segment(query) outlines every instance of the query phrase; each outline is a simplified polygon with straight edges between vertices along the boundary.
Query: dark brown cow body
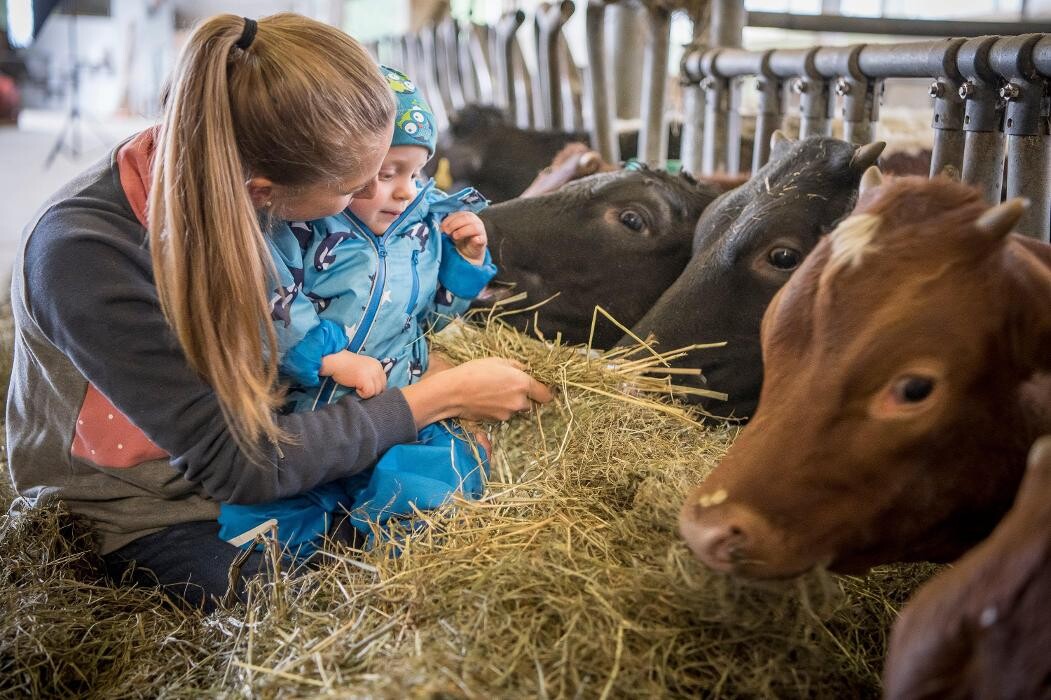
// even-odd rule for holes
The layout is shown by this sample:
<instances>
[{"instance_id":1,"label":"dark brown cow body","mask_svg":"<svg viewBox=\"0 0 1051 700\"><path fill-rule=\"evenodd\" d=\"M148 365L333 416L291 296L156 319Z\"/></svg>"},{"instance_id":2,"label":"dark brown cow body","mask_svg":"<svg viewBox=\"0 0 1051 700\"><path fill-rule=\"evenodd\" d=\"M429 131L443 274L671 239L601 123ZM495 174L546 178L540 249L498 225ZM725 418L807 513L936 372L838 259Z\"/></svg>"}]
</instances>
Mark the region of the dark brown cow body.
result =
<instances>
[{"instance_id":1,"label":"dark brown cow body","mask_svg":"<svg viewBox=\"0 0 1051 700\"><path fill-rule=\"evenodd\" d=\"M1011 505L1023 472L1027 450L1038 436L1051 430L1051 246L1007 233L1023 211L1016 201L988 211L976 191L946 179L902 178L864 195L855 212L822 242L772 301L763 319L762 342L765 376L756 416L709 478L688 498L681 515L681 531L698 558L716 569L756 577L789 577L822 562L842 571L857 571L881 563L902 560L950 561L986 536Z\"/></svg>"},{"instance_id":2,"label":"dark brown cow body","mask_svg":"<svg viewBox=\"0 0 1051 700\"><path fill-rule=\"evenodd\" d=\"M992 535L951 568L926 584L907 604L893 630L884 676L886 697L891 700L917 700L929 698L959 698L1008 699L1051 698L1051 436L1042 438L1030 453L1029 466L1014 505Z\"/></svg>"}]
</instances>

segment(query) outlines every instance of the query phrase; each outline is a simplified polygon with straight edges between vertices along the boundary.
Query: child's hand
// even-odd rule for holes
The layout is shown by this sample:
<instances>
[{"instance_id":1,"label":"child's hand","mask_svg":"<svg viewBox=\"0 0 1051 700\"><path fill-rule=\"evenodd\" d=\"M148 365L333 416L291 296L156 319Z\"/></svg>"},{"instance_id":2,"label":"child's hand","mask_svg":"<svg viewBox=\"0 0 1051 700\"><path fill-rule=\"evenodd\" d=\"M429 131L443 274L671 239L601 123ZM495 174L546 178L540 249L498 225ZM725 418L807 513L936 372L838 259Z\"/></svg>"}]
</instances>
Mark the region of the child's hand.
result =
<instances>
[{"instance_id":1,"label":"child's hand","mask_svg":"<svg viewBox=\"0 0 1051 700\"><path fill-rule=\"evenodd\" d=\"M440 229L452 239L457 249L464 258L476 265L484 263L487 244L487 234L482 220L472 212L462 211L453 213L444 219Z\"/></svg>"},{"instance_id":2,"label":"child's hand","mask_svg":"<svg viewBox=\"0 0 1051 700\"><path fill-rule=\"evenodd\" d=\"M361 398L368 399L380 393L385 389L387 382L387 377L379 361L370 357L354 353L348 350L343 351L322 357L320 376L330 377L338 384L355 389Z\"/></svg>"}]
</instances>

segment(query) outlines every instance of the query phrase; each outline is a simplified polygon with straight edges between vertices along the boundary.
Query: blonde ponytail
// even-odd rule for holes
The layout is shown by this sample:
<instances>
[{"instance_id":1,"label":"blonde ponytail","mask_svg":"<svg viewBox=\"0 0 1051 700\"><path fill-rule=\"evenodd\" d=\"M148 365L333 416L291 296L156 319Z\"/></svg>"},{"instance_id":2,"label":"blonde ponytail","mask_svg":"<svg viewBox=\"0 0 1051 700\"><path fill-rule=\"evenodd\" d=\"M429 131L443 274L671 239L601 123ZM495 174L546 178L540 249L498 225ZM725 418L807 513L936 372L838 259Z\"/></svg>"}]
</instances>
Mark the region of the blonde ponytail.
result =
<instances>
[{"instance_id":1,"label":"blonde ponytail","mask_svg":"<svg viewBox=\"0 0 1051 700\"><path fill-rule=\"evenodd\" d=\"M262 176L288 187L309 186L359 177L358 164L373 150L393 119L394 101L390 91L368 54L349 36L329 26L295 15L283 14L261 19L255 39L247 49L235 47L245 24L241 17L221 14L206 21L191 35L174 73L157 142L148 214L152 262L162 307L191 365L214 388L234 438L254 461L263 458L263 441L289 440L273 419L280 397L276 389L276 340L268 304L275 278L267 243L245 185L249 177Z\"/></svg>"}]
</instances>

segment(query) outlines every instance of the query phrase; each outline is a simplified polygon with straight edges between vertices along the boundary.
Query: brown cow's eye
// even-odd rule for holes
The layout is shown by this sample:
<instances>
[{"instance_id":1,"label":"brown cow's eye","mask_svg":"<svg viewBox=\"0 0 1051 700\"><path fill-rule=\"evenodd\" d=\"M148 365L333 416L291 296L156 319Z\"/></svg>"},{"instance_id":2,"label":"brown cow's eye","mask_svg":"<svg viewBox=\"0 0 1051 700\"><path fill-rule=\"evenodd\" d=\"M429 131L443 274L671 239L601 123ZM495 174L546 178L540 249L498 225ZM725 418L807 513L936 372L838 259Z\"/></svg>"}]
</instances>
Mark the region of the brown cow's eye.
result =
<instances>
[{"instance_id":1,"label":"brown cow's eye","mask_svg":"<svg viewBox=\"0 0 1051 700\"><path fill-rule=\"evenodd\" d=\"M793 270L799 265L800 259L800 253L794 249L779 247L771 250L768 256L770 263L776 268L780 270Z\"/></svg>"},{"instance_id":2,"label":"brown cow's eye","mask_svg":"<svg viewBox=\"0 0 1051 700\"><path fill-rule=\"evenodd\" d=\"M622 224L635 231L642 231L645 227L645 221L640 214L632 210L625 210L620 215L619 219Z\"/></svg>"},{"instance_id":3,"label":"brown cow's eye","mask_svg":"<svg viewBox=\"0 0 1051 700\"><path fill-rule=\"evenodd\" d=\"M932 393L934 386L934 381L928 377L910 376L898 381L894 386L894 395L900 401L906 403L918 403L926 399Z\"/></svg>"}]
</instances>

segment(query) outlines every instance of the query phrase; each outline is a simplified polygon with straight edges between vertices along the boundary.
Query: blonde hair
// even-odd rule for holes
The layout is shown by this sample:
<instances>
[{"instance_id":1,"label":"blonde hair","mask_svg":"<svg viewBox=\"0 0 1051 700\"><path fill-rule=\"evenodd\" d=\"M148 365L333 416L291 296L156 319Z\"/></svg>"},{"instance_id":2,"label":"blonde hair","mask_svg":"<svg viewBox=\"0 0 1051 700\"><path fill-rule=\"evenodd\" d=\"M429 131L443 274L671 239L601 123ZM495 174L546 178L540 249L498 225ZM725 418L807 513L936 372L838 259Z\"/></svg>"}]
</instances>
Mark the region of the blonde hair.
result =
<instances>
[{"instance_id":1,"label":"blonde hair","mask_svg":"<svg viewBox=\"0 0 1051 700\"><path fill-rule=\"evenodd\" d=\"M272 259L245 184L250 177L261 176L287 187L313 186L368 175L357 171L366 157L387 145L382 140L394 118L394 97L375 63L355 40L335 28L298 15L280 14L259 20L255 39L245 50L235 46L246 24L240 16L225 14L206 19L190 36L172 77L158 138L148 212L151 255L161 306L192 367L214 388L233 437L254 462L264 458L263 440L289 440L276 423L274 411L278 405L276 339L269 306L270 288L276 284Z\"/></svg>"}]
</instances>

